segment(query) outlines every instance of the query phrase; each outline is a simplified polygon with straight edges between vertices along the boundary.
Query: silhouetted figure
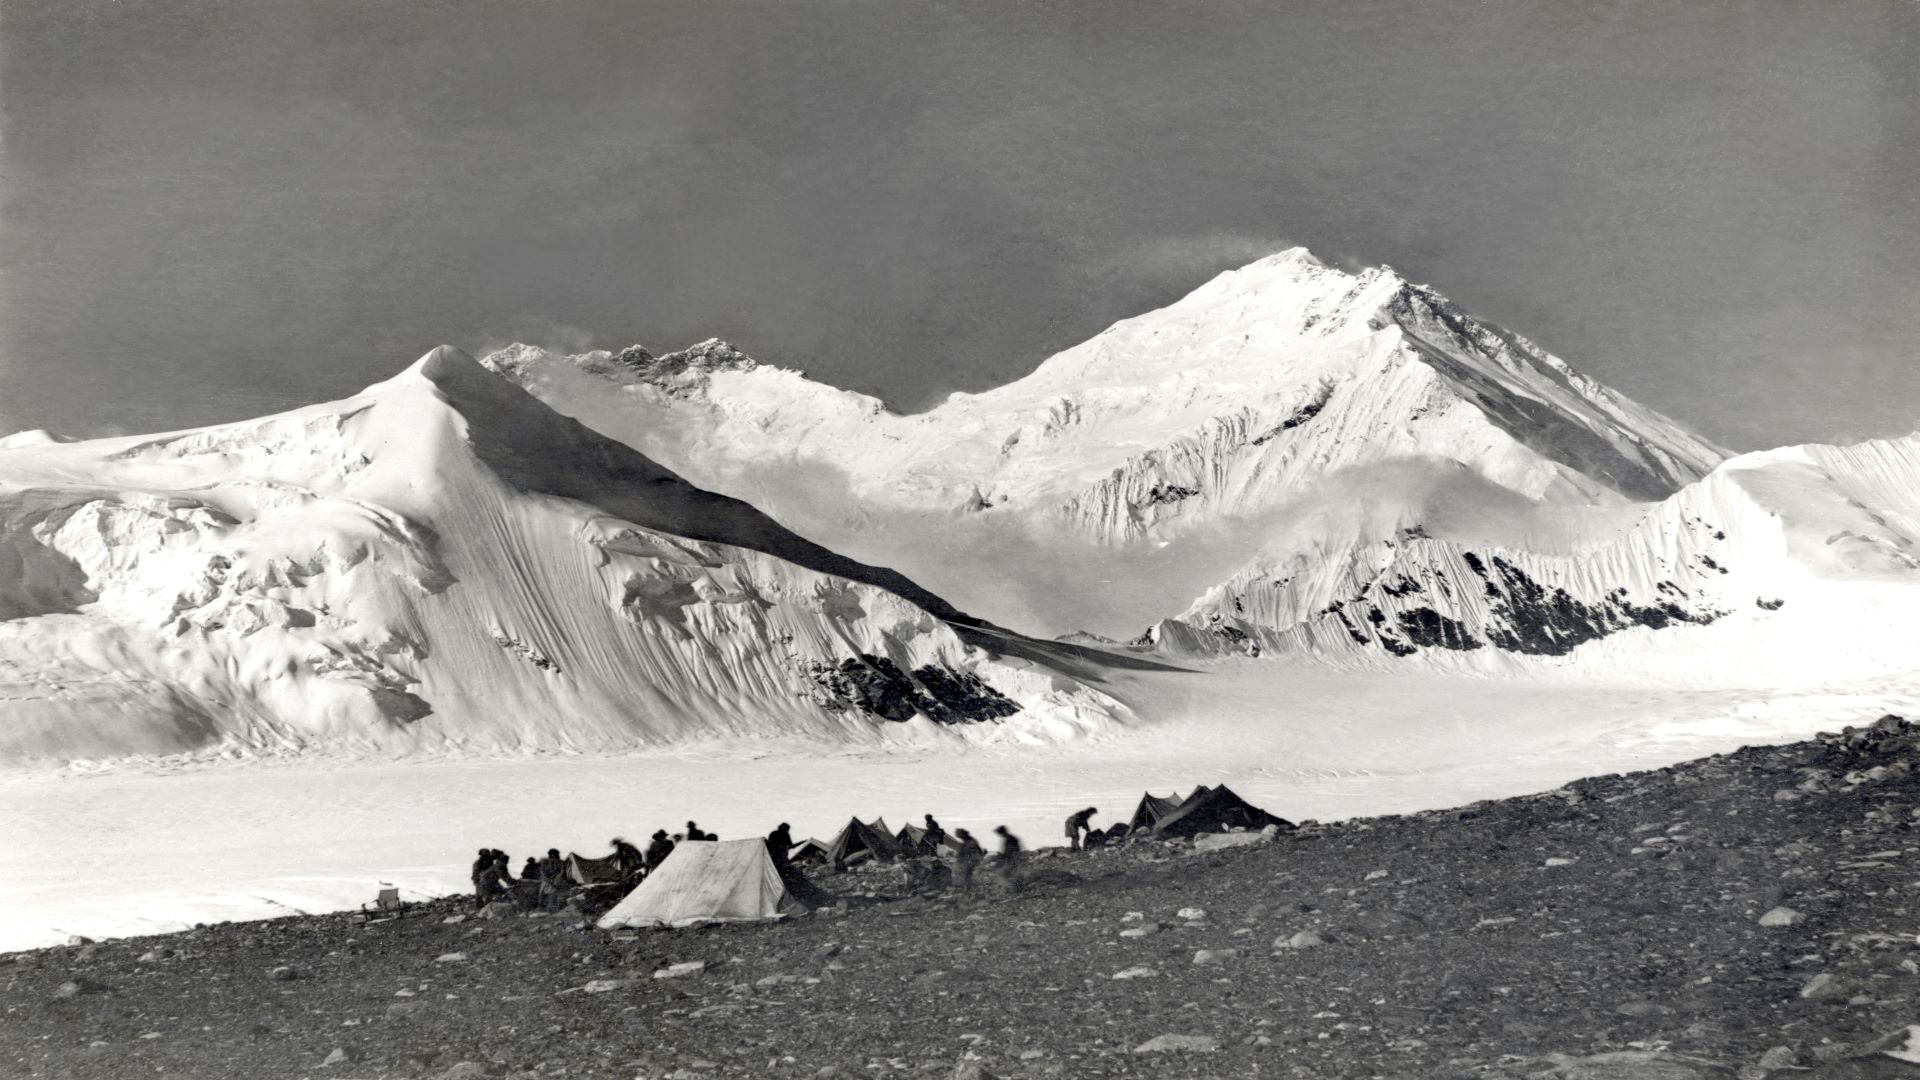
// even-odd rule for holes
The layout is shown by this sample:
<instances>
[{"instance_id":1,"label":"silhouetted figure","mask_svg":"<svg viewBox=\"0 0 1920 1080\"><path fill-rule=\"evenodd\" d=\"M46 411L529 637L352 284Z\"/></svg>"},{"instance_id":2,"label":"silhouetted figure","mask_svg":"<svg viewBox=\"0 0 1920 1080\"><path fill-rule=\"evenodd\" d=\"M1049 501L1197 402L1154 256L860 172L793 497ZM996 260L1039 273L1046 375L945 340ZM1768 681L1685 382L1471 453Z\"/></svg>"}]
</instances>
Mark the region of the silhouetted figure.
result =
<instances>
[{"instance_id":1,"label":"silhouetted figure","mask_svg":"<svg viewBox=\"0 0 1920 1080\"><path fill-rule=\"evenodd\" d=\"M538 861L534 857L528 856L520 872L520 880L525 881L537 881L541 875Z\"/></svg>"},{"instance_id":2,"label":"silhouetted figure","mask_svg":"<svg viewBox=\"0 0 1920 1080\"><path fill-rule=\"evenodd\" d=\"M539 895L542 906L545 910L554 911L563 906L571 885L565 861L561 859L557 849L550 849L538 865Z\"/></svg>"},{"instance_id":3,"label":"silhouetted figure","mask_svg":"<svg viewBox=\"0 0 1920 1080\"><path fill-rule=\"evenodd\" d=\"M643 875L649 867L645 855L635 846L621 837L614 837L610 843L614 850L613 857L623 882L630 882Z\"/></svg>"},{"instance_id":4,"label":"silhouetted figure","mask_svg":"<svg viewBox=\"0 0 1920 1080\"><path fill-rule=\"evenodd\" d=\"M484 907L493 897L497 891L495 884L497 878L491 873L494 861L492 849L483 848L478 850L478 854L470 869L470 878L475 890L476 907Z\"/></svg>"},{"instance_id":5,"label":"silhouetted figure","mask_svg":"<svg viewBox=\"0 0 1920 1080\"><path fill-rule=\"evenodd\" d=\"M940 848L946 838L945 831L931 814L925 814L924 819L924 830L923 841L928 850L937 855Z\"/></svg>"},{"instance_id":6,"label":"silhouetted figure","mask_svg":"<svg viewBox=\"0 0 1920 1080\"><path fill-rule=\"evenodd\" d=\"M956 856L957 883L962 894L971 898L974 888L974 872L984 859L985 851L968 830L961 828L954 833L957 839Z\"/></svg>"},{"instance_id":7,"label":"silhouetted figure","mask_svg":"<svg viewBox=\"0 0 1920 1080\"><path fill-rule=\"evenodd\" d=\"M514 880L510 872L508 855L496 849L487 849L484 860L476 862L477 868L473 875L477 906L483 908L490 903L510 895Z\"/></svg>"},{"instance_id":8,"label":"silhouetted figure","mask_svg":"<svg viewBox=\"0 0 1920 1080\"><path fill-rule=\"evenodd\" d=\"M1011 833L1005 825L995 827L995 833L1001 837L1000 855L1002 860L1000 871L1003 879L1011 891L1018 892L1020 887L1019 870L1023 857L1024 846L1017 836Z\"/></svg>"},{"instance_id":9,"label":"silhouetted figure","mask_svg":"<svg viewBox=\"0 0 1920 1080\"><path fill-rule=\"evenodd\" d=\"M1097 812L1097 808L1089 807L1066 818L1065 832L1070 842L1070 850L1078 851L1082 849L1081 838L1082 832L1091 832L1090 820Z\"/></svg>"},{"instance_id":10,"label":"silhouetted figure","mask_svg":"<svg viewBox=\"0 0 1920 1080\"><path fill-rule=\"evenodd\" d=\"M697 826L695 822L690 820L686 824L685 838L688 840L703 841L711 839L711 837Z\"/></svg>"},{"instance_id":11,"label":"silhouetted figure","mask_svg":"<svg viewBox=\"0 0 1920 1080\"><path fill-rule=\"evenodd\" d=\"M776 870L784 876L790 867L788 855L794 845L789 824L782 822L767 835L766 840L769 856Z\"/></svg>"},{"instance_id":12,"label":"silhouetted figure","mask_svg":"<svg viewBox=\"0 0 1920 1080\"><path fill-rule=\"evenodd\" d=\"M668 836L665 830L657 830L652 837L644 858L646 872L651 873L666 859L673 849L674 843Z\"/></svg>"}]
</instances>

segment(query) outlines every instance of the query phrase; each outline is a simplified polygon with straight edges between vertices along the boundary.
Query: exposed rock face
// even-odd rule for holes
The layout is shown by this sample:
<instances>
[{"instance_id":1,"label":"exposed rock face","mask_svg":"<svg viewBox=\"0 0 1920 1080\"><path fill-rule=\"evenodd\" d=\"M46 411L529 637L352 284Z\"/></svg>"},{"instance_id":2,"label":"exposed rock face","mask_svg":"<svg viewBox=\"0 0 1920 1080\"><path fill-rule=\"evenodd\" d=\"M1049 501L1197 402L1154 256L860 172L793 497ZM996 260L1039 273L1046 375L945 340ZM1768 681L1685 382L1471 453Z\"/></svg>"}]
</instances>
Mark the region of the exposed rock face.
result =
<instances>
[{"instance_id":1,"label":"exposed rock face","mask_svg":"<svg viewBox=\"0 0 1920 1080\"><path fill-rule=\"evenodd\" d=\"M1558 552L1436 538L1423 528L1407 527L1396 536L1333 550L1284 540L1204 596L1177 619L1160 622L1141 640L1187 653L1341 652L1346 649L1390 657L1475 652L1546 658L1573 656L1587 645L1630 633L1735 623L1738 637L1762 636L1775 648L1838 660L1854 649L1871 648L1887 629L1875 623L1874 607L1920 585L1920 525L1906 509L1920 482L1920 437L1842 448L1813 446L1742 456L1651 508L1626 530L1562 542ZM1809 636L1787 620L1810 605L1837 614L1834 622Z\"/></svg>"},{"instance_id":2,"label":"exposed rock face","mask_svg":"<svg viewBox=\"0 0 1920 1080\"><path fill-rule=\"evenodd\" d=\"M901 722L922 714L942 725L995 720L1019 713L1020 706L971 673L931 664L916 668L910 676L889 658L862 654L837 663L808 662L806 670L822 692L821 703L831 711L856 710L888 721Z\"/></svg>"}]
</instances>

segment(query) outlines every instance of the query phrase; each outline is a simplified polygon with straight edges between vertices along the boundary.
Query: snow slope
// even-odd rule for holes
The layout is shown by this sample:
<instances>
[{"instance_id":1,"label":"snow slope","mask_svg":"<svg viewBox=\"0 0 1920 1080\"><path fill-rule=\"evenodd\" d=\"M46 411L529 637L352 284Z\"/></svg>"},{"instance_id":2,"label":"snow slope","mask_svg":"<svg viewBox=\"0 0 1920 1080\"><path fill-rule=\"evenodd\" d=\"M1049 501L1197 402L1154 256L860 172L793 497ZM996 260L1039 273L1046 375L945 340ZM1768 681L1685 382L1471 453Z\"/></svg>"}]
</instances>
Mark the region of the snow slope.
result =
<instances>
[{"instance_id":1,"label":"snow slope","mask_svg":"<svg viewBox=\"0 0 1920 1080\"><path fill-rule=\"evenodd\" d=\"M1196 593L1232 575L1297 501L1327 491L1329 478L1391 468L1449 476L1453 470L1533 505L1613 507L1663 498L1706 474L1726 453L1663 417L1588 380L1522 338L1468 316L1441 296L1382 267L1348 275L1296 248L1219 276L1169 307L1127 320L1046 361L1026 378L982 394L959 394L921 415L896 415L876 399L818 384L795 372L758 363L718 341L657 359L640 349L565 357L518 345L485 358L563 412L676 468L701 484L752 501L788 525L838 549L896 566L984 616L1052 634L1083 628L1114 636L1185 606Z\"/></svg>"},{"instance_id":2,"label":"snow slope","mask_svg":"<svg viewBox=\"0 0 1920 1080\"><path fill-rule=\"evenodd\" d=\"M1492 514L1453 509L1450 521L1477 522L1451 534L1412 524L1393 537L1323 547L1317 540L1355 531L1301 523L1228 581L1208 591L1178 618L1162 621L1147 636L1172 653L1301 652L1353 662L1364 658L1438 656L1451 665L1499 669L1518 658L1564 662L1655 678L1759 685L1816 678L1870 678L1913 669L1919 638L1905 614L1920 598L1920 435L1847 447L1807 446L1743 455L1645 511L1625 530L1594 527L1553 538L1483 528ZM1389 503L1372 508L1379 518L1406 511ZM1369 513L1350 504L1326 510L1337 515Z\"/></svg>"},{"instance_id":3,"label":"snow slope","mask_svg":"<svg viewBox=\"0 0 1920 1080\"><path fill-rule=\"evenodd\" d=\"M1013 653L1047 657L1044 649L971 620L901 575L844 558L802 539L742 503L695 488L649 460L560 416L459 352L444 347L354 398L245 423L161 435L65 443L28 434L0 443L0 762L319 748L395 751L593 749L733 736L809 735L838 740L1044 739L1101 729L1127 714L1111 697Z\"/></svg>"}]
</instances>

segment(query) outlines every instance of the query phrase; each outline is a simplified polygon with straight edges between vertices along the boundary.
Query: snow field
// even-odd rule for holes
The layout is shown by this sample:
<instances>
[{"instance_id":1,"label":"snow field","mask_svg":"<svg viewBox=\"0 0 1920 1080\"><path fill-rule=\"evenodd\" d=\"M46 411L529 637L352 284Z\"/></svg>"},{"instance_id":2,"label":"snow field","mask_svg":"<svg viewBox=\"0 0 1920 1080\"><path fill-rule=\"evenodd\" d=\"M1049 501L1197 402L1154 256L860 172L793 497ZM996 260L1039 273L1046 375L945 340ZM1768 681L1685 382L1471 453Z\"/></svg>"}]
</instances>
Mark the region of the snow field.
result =
<instances>
[{"instance_id":1,"label":"snow field","mask_svg":"<svg viewBox=\"0 0 1920 1080\"><path fill-rule=\"evenodd\" d=\"M852 813L898 827L927 813L980 834L1004 821L1032 845L1056 844L1067 811L1095 804L1102 825L1129 813L1143 789L1160 793L1223 782L1283 817L1324 820L1430 808L1548 789L1581 776L1654 767L1751 743L1784 741L1920 707L1920 680L1892 680L1855 689L1784 692L1676 690L1566 680L1547 684L1427 675L1356 675L1238 660L1195 673L1126 674L1109 688L1145 715L1168 718L1141 731L1043 747L854 750L801 740L749 740L641 754L377 761L311 757L16 777L0 782L0 950L47 945L76 933L98 938L159 932L202 922L350 908L370 899L383 881L411 896L466 890L466 866L479 846L503 847L519 862L552 846L600 855L615 834L639 841L658 827L677 831L689 817L727 838L761 834L783 819L801 836L829 837Z\"/></svg>"}]
</instances>

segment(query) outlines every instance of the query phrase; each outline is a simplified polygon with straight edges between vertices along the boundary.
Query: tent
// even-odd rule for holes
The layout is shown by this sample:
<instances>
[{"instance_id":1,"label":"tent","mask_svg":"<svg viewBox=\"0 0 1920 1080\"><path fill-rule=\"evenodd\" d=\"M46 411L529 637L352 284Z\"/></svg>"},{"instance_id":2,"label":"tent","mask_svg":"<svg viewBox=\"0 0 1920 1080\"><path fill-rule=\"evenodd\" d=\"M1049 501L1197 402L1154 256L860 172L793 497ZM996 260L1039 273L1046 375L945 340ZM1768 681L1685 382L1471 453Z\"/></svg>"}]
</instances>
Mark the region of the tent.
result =
<instances>
[{"instance_id":1,"label":"tent","mask_svg":"<svg viewBox=\"0 0 1920 1080\"><path fill-rule=\"evenodd\" d=\"M570 853L566 861L566 874L574 883L582 886L599 884L618 883L625 879L625 873L618 856L596 859Z\"/></svg>"},{"instance_id":2,"label":"tent","mask_svg":"<svg viewBox=\"0 0 1920 1080\"><path fill-rule=\"evenodd\" d=\"M1294 829L1293 824L1247 802L1223 785L1214 789L1200 788L1171 813L1161 818L1152 828L1152 835L1159 838L1174 837L1191 837L1201 832L1218 831L1228 828L1260 829L1273 823L1284 829Z\"/></svg>"},{"instance_id":3,"label":"tent","mask_svg":"<svg viewBox=\"0 0 1920 1080\"><path fill-rule=\"evenodd\" d=\"M823 864L829 860L830 845L815 838L809 838L797 844L790 852L788 858L790 863Z\"/></svg>"},{"instance_id":4,"label":"tent","mask_svg":"<svg viewBox=\"0 0 1920 1080\"><path fill-rule=\"evenodd\" d=\"M928 833L924 827L915 825L906 825L895 836L896 844L901 848L903 855L928 854L938 855L944 850L957 850L951 834L943 832L938 843L930 846L926 840Z\"/></svg>"},{"instance_id":5,"label":"tent","mask_svg":"<svg viewBox=\"0 0 1920 1080\"><path fill-rule=\"evenodd\" d=\"M885 828L883 819L878 819L872 824L862 822L853 817L829 845L828 859L830 863L843 865L854 860L864 854L879 861L891 861L901 856L900 846Z\"/></svg>"},{"instance_id":6,"label":"tent","mask_svg":"<svg viewBox=\"0 0 1920 1080\"><path fill-rule=\"evenodd\" d=\"M655 871L598 921L598 928L682 926L706 921L747 921L777 918L791 898L761 838L724 841L681 841Z\"/></svg>"},{"instance_id":7,"label":"tent","mask_svg":"<svg viewBox=\"0 0 1920 1080\"><path fill-rule=\"evenodd\" d=\"M1163 798L1154 796L1150 793L1144 793L1128 823L1128 834L1150 829L1171 814L1181 806L1184 801L1176 794Z\"/></svg>"}]
</instances>

